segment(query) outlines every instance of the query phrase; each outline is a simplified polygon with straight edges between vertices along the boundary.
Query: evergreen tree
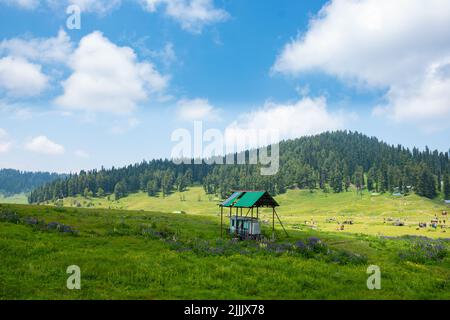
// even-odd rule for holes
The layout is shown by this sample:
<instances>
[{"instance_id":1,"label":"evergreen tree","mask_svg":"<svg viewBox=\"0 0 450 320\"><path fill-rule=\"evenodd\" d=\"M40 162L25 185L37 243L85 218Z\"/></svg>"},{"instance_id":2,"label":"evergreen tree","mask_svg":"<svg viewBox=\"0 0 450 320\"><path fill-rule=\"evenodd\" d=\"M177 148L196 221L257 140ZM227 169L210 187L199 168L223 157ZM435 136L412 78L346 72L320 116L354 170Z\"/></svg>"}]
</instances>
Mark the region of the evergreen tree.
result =
<instances>
[{"instance_id":1,"label":"evergreen tree","mask_svg":"<svg viewBox=\"0 0 450 320\"><path fill-rule=\"evenodd\" d=\"M97 191L97 196L101 198L105 196L105 190L104 192L103 188L99 187Z\"/></svg>"},{"instance_id":2,"label":"evergreen tree","mask_svg":"<svg viewBox=\"0 0 450 320\"><path fill-rule=\"evenodd\" d=\"M430 171L425 165L422 165L420 171L419 179L417 189L417 193L422 196L432 199L436 197L437 195L435 178Z\"/></svg>"},{"instance_id":3,"label":"evergreen tree","mask_svg":"<svg viewBox=\"0 0 450 320\"><path fill-rule=\"evenodd\" d=\"M340 131L328 132L313 136L280 142L280 164L278 173L273 176L261 176L261 165L196 165L188 163L177 165L171 161L159 159L118 168L83 171L76 174L60 176L53 180L37 185L30 182L35 176L22 173L0 170L0 193L13 192L10 190L23 190L24 180L33 185L28 201L35 203L77 195L84 195L87 187L88 192L102 190L107 194L117 194L118 198L137 191L143 191L153 195L162 190L164 196L175 189L181 191L195 184L202 185L206 193L224 197L233 190L240 189L267 190L274 195L285 192L287 188L296 187L313 190L318 186L324 191L329 186L335 193L350 189L352 181L357 188L363 189L366 184L369 190L388 191L397 188L413 190L418 193L433 196L432 184L436 193L436 177L441 174L442 185L446 184L444 174L450 171L449 154L429 150L421 151L415 148L411 151L400 146L392 146L356 132ZM423 170L424 166L428 171L424 177Z\"/></svg>"},{"instance_id":4,"label":"evergreen tree","mask_svg":"<svg viewBox=\"0 0 450 320\"><path fill-rule=\"evenodd\" d=\"M354 183L358 191L364 188L364 172L362 166L358 165L356 168L354 175Z\"/></svg>"},{"instance_id":5,"label":"evergreen tree","mask_svg":"<svg viewBox=\"0 0 450 320\"><path fill-rule=\"evenodd\" d=\"M450 200L450 177L448 173L446 173L443 177L443 191L445 200Z\"/></svg>"},{"instance_id":6,"label":"evergreen tree","mask_svg":"<svg viewBox=\"0 0 450 320\"><path fill-rule=\"evenodd\" d=\"M331 174L330 182L330 186L336 194L337 193L342 192L343 188L343 177L341 172L337 166L335 166L335 167Z\"/></svg>"},{"instance_id":7,"label":"evergreen tree","mask_svg":"<svg viewBox=\"0 0 450 320\"><path fill-rule=\"evenodd\" d=\"M367 174L367 188L369 191L373 191L375 189L376 177L374 168L370 168Z\"/></svg>"},{"instance_id":8,"label":"evergreen tree","mask_svg":"<svg viewBox=\"0 0 450 320\"><path fill-rule=\"evenodd\" d=\"M127 194L127 190L126 185L124 181L120 181L115 185L114 190L115 200L118 200L126 196Z\"/></svg>"},{"instance_id":9,"label":"evergreen tree","mask_svg":"<svg viewBox=\"0 0 450 320\"><path fill-rule=\"evenodd\" d=\"M158 192L159 190L158 185L156 180L149 180L147 184L147 194L150 196L155 196Z\"/></svg>"}]
</instances>

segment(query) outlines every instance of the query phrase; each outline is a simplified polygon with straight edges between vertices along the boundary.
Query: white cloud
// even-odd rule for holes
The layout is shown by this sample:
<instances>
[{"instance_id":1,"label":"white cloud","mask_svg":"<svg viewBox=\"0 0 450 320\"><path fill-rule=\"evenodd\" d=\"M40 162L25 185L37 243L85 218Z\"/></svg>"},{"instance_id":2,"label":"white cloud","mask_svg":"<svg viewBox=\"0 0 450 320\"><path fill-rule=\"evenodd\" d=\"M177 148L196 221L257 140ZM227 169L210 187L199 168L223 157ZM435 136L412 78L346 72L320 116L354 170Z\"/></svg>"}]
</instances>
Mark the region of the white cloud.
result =
<instances>
[{"instance_id":1,"label":"white cloud","mask_svg":"<svg viewBox=\"0 0 450 320\"><path fill-rule=\"evenodd\" d=\"M27 120L32 118L33 114L31 110L27 107L25 107L19 104L11 104L5 101L0 100L0 113L4 113L5 114L5 118L8 117L15 119L22 120Z\"/></svg>"},{"instance_id":2,"label":"white cloud","mask_svg":"<svg viewBox=\"0 0 450 320\"><path fill-rule=\"evenodd\" d=\"M0 153L4 153L8 152L11 146L12 146L12 142L8 140L8 134L5 129L0 128Z\"/></svg>"},{"instance_id":3,"label":"white cloud","mask_svg":"<svg viewBox=\"0 0 450 320\"><path fill-rule=\"evenodd\" d=\"M0 54L5 54L16 57L20 57L32 61L48 63L65 63L73 50L70 38L64 30L59 30L57 37L47 38L16 38L0 41Z\"/></svg>"},{"instance_id":4,"label":"white cloud","mask_svg":"<svg viewBox=\"0 0 450 320\"><path fill-rule=\"evenodd\" d=\"M112 128L110 129L110 133L113 134L118 135L123 134L137 127L140 123L139 119L133 118L129 118L124 121L116 121Z\"/></svg>"},{"instance_id":5,"label":"white cloud","mask_svg":"<svg viewBox=\"0 0 450 320\"><path fill-rule=\"evenodd\" d=\"M317 134L321 132L342 129L349 116L341 113L330 113L327 109L327 103L325 97L313 98L306 97L294 103L279 104L273 103L266 103L263 108L241 115L238 120L229 125L226 129L225 134L227 143L234 143L231 141L238 141L244 137L248 137L253 133L261 134L266 133L270 135L275 132L280 139L287 139L296 138L307 135ZM272 143L279 141L270 141ZM255 147L255 145L250 146Z\"/></svg>"},{"instance_id":6,"label":"white cloud","mask_svg":"<svg viewBox=\"0 0 450 320\"><path fill-rule=\"evenodd\" d=\"M4 153L8 152L11 146L11 142L0 141L0 153Z\"/></svg>"},{"instance_id":7,"label":"white cloud","mask_svg":"<svg viewBox=\"0 0 450 320\"><path fill-rule=\"evenodd\" d=\"M74 153L76 157L80 158L87 159L90 157L89 153L86 152L86 151L79 149L81 150L76 150Z\"/></svg>"},{"instance_id":8,"label":"white cloud","mask_svg":"<svg viewBox=\"0 0 450 320\"><path fill-rule=\"evenodd\" d=\"M81 110L89 112L109 112L117 114L123 114L132 112L138 104L147 100L152 95L163 93L168 83L168 77L160 74L150 62L139 62L133 50L128 47L120 47L111 42L97 31L84 37L69 60L69 65L73 72L71 76L63 83L64 93L55 100L56 104L68 110Z\"/></svg>"},{"instance_id":9,"label":"white cloud","mask_svg":"<svg viewBox=\"0 0 450 320\"><path fill-rule=\"evenodd\" d=\"M154 51L149 51L148 54L153 57L156 58L160 59L165 66L169 66L178 59L177 58L177 57L173 47L173 44L169 42L170 43L166 43L164 47L160 50Z\"/></svg>"},{"instance_id":10,"label":"white cloud","mask_svg":"<svg viewBox=\"0 0 450 320\"><path fill-rule=\"evenodd\" d=\"M14 5L24 9L34 9L38 7L40 2L39 0L0 0L0 3L4 3L10 5Z\"/></svg>"},{"instance_id":11,"label":"white cloud","mask_svg":"<svg viewBox=\"0 0 450 320\"><path fill-rule=\"evenodd\" d=\"M1 128L0 129L0 139L2 139L6 137L7 135L7 134L6 130L5 130Z\"/></svg>"},{"instance_id":12,"label":"white cloud","mask_svg":"<svg viewBox=\"0 0 450 320\"><path fill-rule=\"evenodd\" d=\"M56 143L50 140L45 136L40 136L33 138L28 142L24 145L26 150L38 153L52 155L59 155L64 154L65 150L63 146Z\"/></svg>"},{"instance_id":13,"label":"white cloud","mask_svg":"<svg viewBox=\"0 0 450 320\"><path fill-rule=\"evenodd\" d=\"M207 99L196 98L198 99L183 99L177 102L177 114L180 119L188 121L201 120L205 121L209 120L213 121L218 119L218 110L211 105Z\"/></svg>"},{"instance_id":14,"label":"white cloud","mask_svg":"<svg viewBox=\"0 0 450 320\"><path fill-rule=\"evenodd\" d=\"M386 105L376 108L378 114L382 109L391 117L398 121L407 120L417 120L435 117L446 117L450 116L450 76L448 72L443 73L437 70L448 70L450 55L450 2L443 0L431 0L425 2L421 0L362 0L358 1L334 0L322 8L318 15L311 20L308 31L285 46L273 67L273 71L296 76L304 72L320 71L354 83L379 88L387 88Z\"/></svg>"},{"instance_id":15,"label":"white cloud","mask_svg":"<svg viewBox=\"0 0 450 320\"><path fill-rule=\"evenodd\" d=\"M69 0L69 4L73 4L79 6L82 12L88 12L93 13L91 12L102 14L102 15L110 12L113 10L118 8L121 4L121 0Z\"/></svg>"},{"instance_id":16,"label":"white cloud","mask_svg":"<svg viewBox=\"0 0 450 320\"><path fill-rule=\"evenodd\" d=\"M12 143L8 141L0 141L0 153L5 153L9 151L11 146L12 146Z\"/></svg>"},{"instance_id":17,"label":"white cloud","mask_svg":"<svg viewBox=\"0 0 450 320\"><path fill-rule=\"evenodd\" d=\"M61 1L53 0L0 0L0 4L3 3L16 6L23 9L32 10L37 8L42 5L46 5L50 8L57 10L61 10L61 9L73 4L79 6L82 12L95 13L102 15L106 14L120 7L122 0L65 0Z\"/></svg>"},{"instance_id":18,"label":"white cloud","mask_svg":"<svg viewBox=\"0 0 450 320\"><path fill-rule=\"evenodd\" d=\"M447 122L450 118L450 60L432 65L425 74L424 79L416 84L405 87L391 87L387 95L390 104L378 106L373 110L375 115L386 115L397 120L414 121L420 120L425 121L442 118L440 119ZM433 127L437 124L433 122Z\"/></svg>"},{"instance_id":19,"label":"white cloud","mask_svg":"<svg viewBox=\"0 0 450 320\"><path fill-rule=\"evenodd\" d=\"M165 6L164 14L178 22L184 30L195 33L201 33L204 26L224 21L229 19L229 15L225 10L216 8L214 4L213 0L133 0L139 2L146 11L155 12L160 7ZM95 13L102 15L107 14L121 6L123 0L67 0L60 2L53 0L0 0L0 3L4 3L17 6L17 7L30 10L35 9L44 3L55 10L61 10L61 7L73 4L78 5L82 12Z\"/></svg>"},{"instance_id":20,"label":"white cloud","mask_svg":"<svg viewBox=\"0 0 450 320\"><path fill-rule=\"evenodd\" d=\"M40 94L48 85L48 77L42 73L40 65L31 63L22 58L8 56L0 59L0 89L4 89L8 94L16 96L35 96Z\"/></svg>"},{"instance_id":21,"label":"white cloud","mask_svg":"<svg viewBox=\"0 0 450 320\"><path fill-rule=\"evenodd\" d=\"M212 0L140 0L146 10L154 13L160 5L165 5L165 14L181 24L181 27L185 30L195 33L201 33L204 26L224 21L228 19L229 15L225 10L221 9L215 8Z\"/></svg>"}]
</instances>

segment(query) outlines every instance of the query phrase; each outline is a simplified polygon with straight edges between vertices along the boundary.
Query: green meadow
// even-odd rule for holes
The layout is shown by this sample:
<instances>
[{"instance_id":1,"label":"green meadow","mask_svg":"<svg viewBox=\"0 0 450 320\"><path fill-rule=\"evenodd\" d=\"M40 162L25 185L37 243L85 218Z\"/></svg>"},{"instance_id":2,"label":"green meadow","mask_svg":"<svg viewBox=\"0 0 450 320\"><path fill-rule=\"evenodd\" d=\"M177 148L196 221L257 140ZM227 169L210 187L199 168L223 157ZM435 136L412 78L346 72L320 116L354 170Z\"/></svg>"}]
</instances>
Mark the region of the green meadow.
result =
<instances>
[{"instance_id":1,"label":"green meadow","mask_svg":"<svg viewBox=\"0 0 450 320\"><path fill-rule=\"evenodd\" d=\"M11 196L6 196L0 193L0 203L20 204L27 204L28 202L27 195L25 194L24 193Z\"/></svg>"},{"instance_id":2,"label":"green meadow","mask_svg":"<svg viewBox=\"0 0 450 320\"><path fill-rule=\"evenodd\" d=\"M220 220L217 204L219 199L206 195L201 188L195 187L182 194L174 193L167 197L149 197L144 194L134 194L119 200L77 197L65 199L63 203L34 206L15 204L0 204L0 299L450 299L450 259L448 252L450 245L446 229L416 228L419 222L428 222L436 215L443 221L442 211L447 209L442 203L421 198L414 195L398 198L388 195L359 194L352 192L338 194L292 190L276 198L280 205L278 212L289 233L287 238L277 225L277 241L258 243L250 241L235 242L228 237L220 239ZM72 264L81 268L81 290L66 289L67 269ZM368 277L367 268L371 265L378 265L381 271L381 290L368 290L366 282ZM351 220L353 224L346 224L344 231L337 228L344 220ZM269 238L271 233L269 224L263 224L263 231ZM270 212L263 212L261 220L270 220ZM394 226L397 219L403 221L405 226Z\"/></svg>"},{"instance_id":3,"label":"green meadow","mask_svg":"<svg viewBox=\"0 0 450 320\"><path fill-rule=\"evenodd\" d=\"M379 236L394 236L413 235L440 238L450 237L447 233L450 229L442 229L424 228L417 230L419 222L429 222L436 216L441 220L447 219L442 215L442 211L450 209L438 200L430 200L413 194L402 197L397 197L387 194L376 195L366 191L360 194L353 190L345 193L325 193L318 191L312 193L306 190L288 190L287 193L275 197L280 206L277 210L284 224L289 228L310 228L320 231L339 232L337 223L350 220L355 224L345 226L344 233L360 233ZM115 202L114 196L99 198L86 198L81 196L64 199L63 205L67 207L77 207L126 210L140 210L172 213L173 212L182 211L189 215L214 216L219 214L218 204L221 200L212 195L206 195L201 187L193 187L182 193L176 192L168 196L150 197L143 192L132 194ZM272 220L271 211L262 211L261 220ZM398 227L394 225L397 220L403 222L405 226ZM336 222L328 222L334 219ZM49 205L54 204L48 201ZM450 223L445 222L450 227Z\"/></svg>"}]
</instances>

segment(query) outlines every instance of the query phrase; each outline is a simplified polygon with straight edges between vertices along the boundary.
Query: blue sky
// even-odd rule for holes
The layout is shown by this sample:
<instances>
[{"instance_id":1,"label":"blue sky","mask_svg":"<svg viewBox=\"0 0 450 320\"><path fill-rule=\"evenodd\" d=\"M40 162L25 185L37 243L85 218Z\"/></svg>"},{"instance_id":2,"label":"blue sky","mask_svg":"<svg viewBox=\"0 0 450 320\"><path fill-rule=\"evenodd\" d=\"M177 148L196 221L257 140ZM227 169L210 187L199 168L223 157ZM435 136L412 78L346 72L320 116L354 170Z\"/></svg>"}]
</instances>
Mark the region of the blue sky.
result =
<instances>
[{"instance_id":1,"label":"blue sky","mask_svg":"<svg viewBox=\"0 0 450 320\"><path fill-rule=\"evenodd\" d=\"M426 145L444 152L450 148L450 10L448 1L432 0L424 6L423 1L363 0L359 1L219 0L72 0L66 1L38 0L0 0L0 167L65 172L91 168L121 166L147 159L169 157L174 144L170 136L177 127L192 130L194 120L202 120L205 128L242 132L256 128L280 130L282 138L291 138L337 129L357 130L390 143L422 148ZM81 9L81 29L68 30L66 8L73 3Z\"/></svg>"}]
</instances>

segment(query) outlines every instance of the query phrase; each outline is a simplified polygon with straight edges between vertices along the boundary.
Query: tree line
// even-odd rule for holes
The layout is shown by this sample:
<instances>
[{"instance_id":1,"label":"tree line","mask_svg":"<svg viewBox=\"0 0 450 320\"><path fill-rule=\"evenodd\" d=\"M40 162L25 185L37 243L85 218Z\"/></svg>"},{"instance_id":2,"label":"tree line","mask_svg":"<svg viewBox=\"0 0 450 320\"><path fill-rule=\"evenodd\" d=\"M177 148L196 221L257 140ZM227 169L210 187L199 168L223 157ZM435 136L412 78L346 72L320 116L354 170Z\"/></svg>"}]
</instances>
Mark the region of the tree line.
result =
<instances>
[{"instance_id":1,"label":"tree line","mask_svg":"<svg viewBox=\"0 0 450 320\"><path fill-rule=\"evenodd\" d=\"M17 194L22 193L26 193L38 187L55 180L64 177L64 175L54 173L42 172L30 172L22 171L11 169L0 169L0 194L8 196Z\"/></svg>"},{"instance_id":2,"label":"tree line","mask_svg":"<svg viewBox=\"0 0 450 320\"><path fill-rule=\"evenodd\" d=\"M450 199L450 184L449 175L450 171L449 152L430 151L428 147L421 151L415 147L411 150L400 145L396 146L386 144L373 137L369 137L357 132L337 131L280 142L280 170L275 176L260 176L260 165L229 165L185 164L177 165L166 159L146 161L127 167L85 171L62 178L39 187L32 191L29 198L30 204L77 195L97 196L114 195L116 200L135 192L144 191L150 196L160 195L165 196L174 191L184 191L187 187L201 184L207 193L225 197L230 191L238 189L266 190L274 195L283 193L290 188L297 188L339 193L348 191L351 186L359 190L367 189L372 192L390 192L407 193L414 192L425 197L434 198L441 194L446 198ZM249 151L244 153L248 160Z\"/></svg>"}]
</instances>

